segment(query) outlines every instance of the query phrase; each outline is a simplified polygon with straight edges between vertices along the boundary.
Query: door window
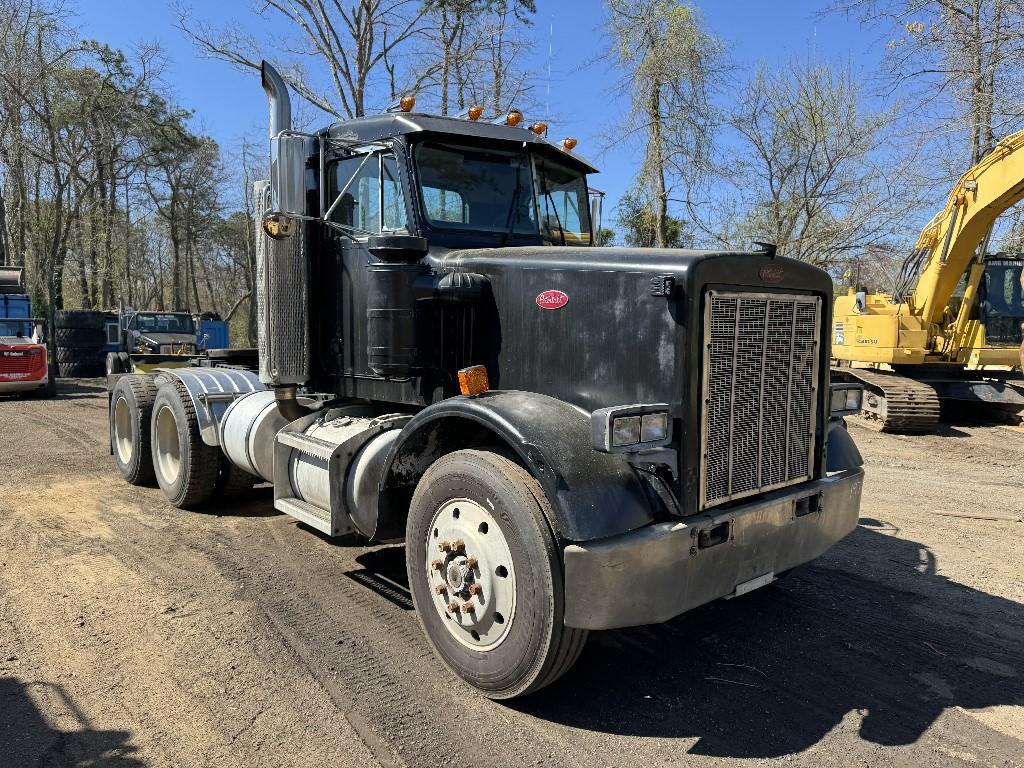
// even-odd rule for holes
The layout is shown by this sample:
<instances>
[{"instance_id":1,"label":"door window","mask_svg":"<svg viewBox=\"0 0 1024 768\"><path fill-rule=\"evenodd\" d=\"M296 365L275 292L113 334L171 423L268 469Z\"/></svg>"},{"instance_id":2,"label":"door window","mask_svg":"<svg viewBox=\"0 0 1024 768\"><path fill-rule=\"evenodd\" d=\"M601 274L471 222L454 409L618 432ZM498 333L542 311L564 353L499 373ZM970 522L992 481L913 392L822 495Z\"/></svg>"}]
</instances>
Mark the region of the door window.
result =
<instances>
[{"instance_id":1,"label":"door window","mask_svg":"<svg viewBox=\"0 0 1024 768\"><path fill-rule=\"evenodd\" d=\"M399 230L406 228L406 212L396 158L392 154L377 153L365 155L356 155L337 161L330 176L329 197L334 207L331 216L331 220L359 234L370 235L385 231Z\"/></svg>"}]
</instances>

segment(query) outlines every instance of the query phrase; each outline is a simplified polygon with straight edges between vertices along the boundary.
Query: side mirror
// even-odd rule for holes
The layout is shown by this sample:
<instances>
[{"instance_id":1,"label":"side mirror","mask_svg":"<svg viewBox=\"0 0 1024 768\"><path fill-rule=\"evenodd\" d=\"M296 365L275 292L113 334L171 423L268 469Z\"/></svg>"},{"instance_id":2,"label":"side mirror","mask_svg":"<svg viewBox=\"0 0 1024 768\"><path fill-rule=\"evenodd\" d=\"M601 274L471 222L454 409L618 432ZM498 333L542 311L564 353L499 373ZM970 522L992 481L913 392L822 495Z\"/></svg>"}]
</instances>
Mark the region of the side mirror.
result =
<instances>
[{"instance_id":1,"label":"side mirror","mask_svg":"<svg viewBox=\"0 0 1024 768\"><path fill-rule=\"evenodd\" d=\"M263 229L270 237L278 239L290 236L296 228L290 223L286 224L280 220L306 216L306 196L305 173L307 154L306 139L300 136L288 135L280 135L271 139L270 192L271 190L270 213L264 218Z\"/></svg>"},{"instance_id":2,"label":"side mirror","mask_svg":"<svg viewBox=\"0 0 1024 768\"><path fill-rule=\"evenodd\" d=\"M603 245L601 241L603 205L603 195L594 195L591 199L591 224L593 236L592 240L595 245Z\"/></svg>"}]
</instances>

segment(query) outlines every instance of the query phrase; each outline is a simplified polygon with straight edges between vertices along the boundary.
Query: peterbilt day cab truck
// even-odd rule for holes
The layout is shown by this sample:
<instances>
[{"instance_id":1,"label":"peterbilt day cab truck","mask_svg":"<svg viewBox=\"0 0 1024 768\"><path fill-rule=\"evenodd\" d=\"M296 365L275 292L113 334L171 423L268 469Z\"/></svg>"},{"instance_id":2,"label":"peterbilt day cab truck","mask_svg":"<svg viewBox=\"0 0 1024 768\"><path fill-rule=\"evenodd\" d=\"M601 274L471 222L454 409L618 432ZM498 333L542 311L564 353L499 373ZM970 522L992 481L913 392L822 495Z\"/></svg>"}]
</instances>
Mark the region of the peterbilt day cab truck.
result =
<instances>
[{"instance_id":1,"label":"peterbilt day cab truck","mask_svg":"<svg viewBox=\"0 0 1024 768\"><path fill-rule=\"evenodd\" d=\"M493 699L538 691L573 666L589 631L665 621L703 603L757 589L822 554L856 526L862 483L861 460L841 416L859 409L859 386L830 387L828 352L832 282L822 270L772 253L593 247L586 176L596 170L564 144L549 143L540 124L524 128L516 111L491 123L476 108L463 120L416 113L411 98L385 114L349 120L309 135L291 129L288 90L273 68L265 64L262 81L271 105L271 181L257 186L262 214L258 224L258 370L215 363L110 377L111 446L117 467L131 483L157 482L172 503L183 508L224 498L232 490L270 481L276 508L332 538L354 533L376 542L404 542L410 590L422 627L441 660L465 681Z\"/></svg>"}]
</instances>

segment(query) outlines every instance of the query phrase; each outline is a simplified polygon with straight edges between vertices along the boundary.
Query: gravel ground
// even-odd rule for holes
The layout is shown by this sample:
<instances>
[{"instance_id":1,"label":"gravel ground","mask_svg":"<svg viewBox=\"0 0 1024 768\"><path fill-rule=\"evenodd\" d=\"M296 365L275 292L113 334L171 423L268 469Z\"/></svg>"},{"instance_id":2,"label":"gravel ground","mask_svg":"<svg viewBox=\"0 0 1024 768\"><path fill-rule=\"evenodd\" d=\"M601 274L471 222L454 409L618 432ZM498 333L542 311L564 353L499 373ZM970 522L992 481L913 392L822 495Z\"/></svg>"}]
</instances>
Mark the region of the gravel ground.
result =
<instances>
[{"instance_id":1,"label":"gravel ground","mask_svg":"<svg viewBox=\"0 0 1024 768\"><path fill-rule=\"evenodd\" d=\"M401 548L332 543L273 510L269 491L260 488L234 506L190 514L168 506L157 489L130 487L119 479L107 450L105 391L94 382L67 382L58 401L0 400L0 766L499 766L770 765L1024 766L1024 476L1024 431L1020 427L955 425L931 437L890 437L852 426L868 467L861 523L855 532L812 566L783 582L744 597L703 607L665 625L593 634L577 667L553 687L513 704L490 703L462 686L434 658L419 630L405 587Z\"/></svg>"}]
</instances>

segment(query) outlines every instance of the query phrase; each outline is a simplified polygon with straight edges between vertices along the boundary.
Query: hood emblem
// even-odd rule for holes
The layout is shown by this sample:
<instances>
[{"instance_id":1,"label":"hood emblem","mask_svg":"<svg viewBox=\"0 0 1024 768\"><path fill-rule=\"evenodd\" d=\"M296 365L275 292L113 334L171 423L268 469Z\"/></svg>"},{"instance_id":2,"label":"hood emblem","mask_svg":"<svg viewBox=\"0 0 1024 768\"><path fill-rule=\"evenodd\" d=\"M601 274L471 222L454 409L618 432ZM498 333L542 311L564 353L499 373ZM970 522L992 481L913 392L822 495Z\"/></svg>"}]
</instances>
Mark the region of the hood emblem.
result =
<instances>
[{"instance_id":1,"label":"hood emblem","mask_svg":"<svg viewBox=\"0 0 1024 768\"><path fill-rule=\"evenodd\" d=\"M559 290L546 290L536 296L535 303L541 308L547 310L554 310L562 308L568 303L569 299L567 294Z\"/></svg>"},{"instance_id":2,"label":"hood emblem","mask_svg":"<svg viewBox=\"0 0 1024 768\"><path fill-rule=\"evenodd\" d=\"M785 276L785 271L783 267L775 264L769 264L764 266L759 270L758 275L763 282L771 284L776 284L781 283Z\"/></svg>"}]
</instances>

